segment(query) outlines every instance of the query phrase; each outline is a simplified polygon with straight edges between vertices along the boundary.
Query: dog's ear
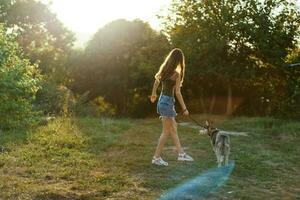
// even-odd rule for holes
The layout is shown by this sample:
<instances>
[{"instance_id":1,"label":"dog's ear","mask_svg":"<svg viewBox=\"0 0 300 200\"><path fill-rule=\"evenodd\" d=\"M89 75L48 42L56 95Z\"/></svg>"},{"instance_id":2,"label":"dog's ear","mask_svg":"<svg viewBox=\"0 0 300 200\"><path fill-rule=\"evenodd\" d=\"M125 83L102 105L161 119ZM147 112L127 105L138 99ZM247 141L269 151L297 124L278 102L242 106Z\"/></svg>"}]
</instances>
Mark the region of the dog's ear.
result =
<instances>
[{"instance_id":1,"label":"dog's ear","mask_svg":"<svg viewBox=\"0 0 300 200\"><path fill-rule=\"evenodd\" d=\"M210 122L207 120L206 119L205 124L208 128L210 126Z\"/></svg>"}]
</instances>

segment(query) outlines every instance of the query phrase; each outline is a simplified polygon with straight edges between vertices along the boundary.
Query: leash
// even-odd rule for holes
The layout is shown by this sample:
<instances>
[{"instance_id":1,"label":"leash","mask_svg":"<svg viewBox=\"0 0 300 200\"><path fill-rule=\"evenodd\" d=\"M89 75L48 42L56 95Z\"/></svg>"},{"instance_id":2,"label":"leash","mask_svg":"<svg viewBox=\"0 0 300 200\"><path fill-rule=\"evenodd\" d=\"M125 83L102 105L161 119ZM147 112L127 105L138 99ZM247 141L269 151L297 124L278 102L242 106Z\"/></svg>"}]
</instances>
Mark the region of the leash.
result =
<instances>
[{"instance_id":1,"label":"leash","mask_svg":"<svg viewBox=\"0 0 300 200\"><path fill-rule=\"evenodd\" d=\"M196 120L192 117L190 116L192 115L188 115L191 120L199 126L205 129L207 128L207 127L203 125Z\"/></svg>"}]
</instances>

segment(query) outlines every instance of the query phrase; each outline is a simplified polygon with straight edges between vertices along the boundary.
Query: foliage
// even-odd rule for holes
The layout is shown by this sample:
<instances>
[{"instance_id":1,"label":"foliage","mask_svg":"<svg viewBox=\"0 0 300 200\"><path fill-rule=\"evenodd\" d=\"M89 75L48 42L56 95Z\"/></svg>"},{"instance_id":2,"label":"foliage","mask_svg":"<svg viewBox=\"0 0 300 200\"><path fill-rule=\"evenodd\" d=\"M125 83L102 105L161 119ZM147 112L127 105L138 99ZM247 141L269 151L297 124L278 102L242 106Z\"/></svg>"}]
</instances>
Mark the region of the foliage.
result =
<instances>
[{"instance_id":1,"label":"foliage","mask_svg":"<svg viewBox=\"0 0 300 200\"><path fill-rule=\"evenodd\" d=\"M116 113L116 109L113 105L108 102L101 96L94 98L96 99L90 100L89 100L84 94L77 98L76 103L74 107L73 113L77 116L85 116L102 117L107 116L105 117L114 116ZM83 101L81 100L86 99Z\"/></svg>"},{"instance_id":2,"label":"foliage","mask_svg":"<svg viewBox=\"0 0 300 200\"><path fill-rule=\"evenodd\" d=\"M273 102L271 111L274 115L276 111L275 105L286 96L285 91L288 87L287 83L289 77L285 75L285 71L282 67L285 58L288 54L290 49L294 49L296 46L297 37L299 37L299 22L300 14L294 1L270 0L259 1L253 0L230 0L220 1L216 0L204 1L187 0L183 1L174 0L170 9L170 13L166 16L162 16L166 33L169 37L173 46L179 47L183 49L187 58L187 77L186 85L192 92L186 90L186 94L194 99L204 94L212 96L215 93L222 96L227 87L233 86L234 94L242 96L249 100L242 110L260 101L261 97L269 99ZM262 107L262 113L267 112ZM249 89L256 90L249 93ZM256 104L256 106L264 106L261 104Z\"/></svg>"},{"instance_id":3,"label":"foliage","mask_svg":"<svg viewBox=\"0 0 300 200\"><path fill-rule=\"evenodd\" d=\"M42 73L47 75L47 79L54 79L59 83L66 82L66 66L64 65L67 60L70 51L74 41L74 35L67 29L64 26L57 18L55 14L50 11L49 7L40 1L32 0L23 0L19 1L9 0L0 0L0 22L5 23L12 34L16 35L17 41L23 49L26 56L29 57L31 62L35 63L39 63L39 68L41 69Z\"/></svg>"},{"instance_id":4,"label":"foliage","mask_svg":"<svg viewBox=\"0 0 300 200\"><path fill-rule=\"evenodd\" d=\"M43 89L38 91L37 94L37 99L39 99L35 101L36 106L46 114L55 115L60 115L67 116L70 114L72 114L76 101L75 97L72 91L65 86L63 85L57 85L57 83L49 80L43 82L42 87Z\"/></svg>"},{"instance_id":5,"label":"foliage","mask_svg":"<svg viewBox=\"0 0 300 200\"><path fill-rule=\"evenodd\" d=\"M0 122L1 120L0 128L12 128L21 127L25 125L28 125L33 122L36 113L33 108L32 104L35 99L36 93L41 87L41 76L37 66L30 63L27 59L23 58L23 54L20 48L14 40L14 38L6 34L7 31L1 24L0 29Z\"/></svg>"},{"instance_id":6,"label":"foliage","mask_svg":"<svg viewBox=\"0 0 300 200\"><path fill-rule=\"evenodd\" d=\"M100 115L105 116L105 115L107 116L116 114L115 113L115 109L110 103L106 102L104 98L100 96L96 98L90 103L97 109L95 109L97 114Z\"/></svg>"},{"instance_id":7,"label":"foliage","mask_svg":"<svg viewBox=\"0 0 300 200\"><path fill-rule=\"evenodd\" d=\"M149 108L149 102L147 99L153 80L154 74L163 60L163 56L168 52L168 42L164 36L152 30L148 24L138 20L133 21L117 20L106 25L97 32L88 44L84 53L76 52L81 55L82 61L75 63L72 69L72 76L74 80L73 89L81 94L86 91L90 91L90 100L100 95L104 98L111 104L116 107L116 112L120 114L135 114L136 110L143 108L140 114L145 115L150 111L145 108ZM144 98L135 98L140 95Z\"/></svg>"},{"instance_id":8,"label":"foliage","mask_svg":"<svg viewBox=\"0 0 300 200\"><path fill-rule=\"evenodd\" d=\"M300 67L287 66L286 69L287 84L286 95L285 99L281 102L282 108L279 110L281 114L285 117L289 117L298 118L300 117ZM291 64L300 63L300 49L299 47L290 51L290 52L286 58L286 62Z\"/></svg>"},{"instance_id":9,"label":"foliage","mask_svg":"<svg viewBox=\"0 0 300 200\"><path fill-rule=\"evenodd\" d=\"M34 70L38 67L44 78L43 86L34 100L36 106L47 114L58 114L67 115L74 111L85 115L89 113L95 116L104 115L128 115L136 117L143 117L155 111L154 105L150 103L147 97L150 93L154 75L166 55L172 47L178 47L184 50L187 63L186 78L182 91L191 111L206 110L217 110L215 104L227 104L224 100L228 95L227 108L231 106L230 100L232 95L243 100L236 110L236 114L300 117L299 112L293 112L299 109L299 68L292 68L286 67L286 63L299 62L299 36L300 12L296 5L296 0L264 0L260 1L254 0L202 0L173 0L168 14L161 16L164 25L163 32L156 32L146 23L139 20L128 21L122 19L114 21L99 29L97 33L91 38L85 49L72 49L75 35L63 25L45 4L37 0L0 0L0 22L4 23L7 28L6 33L13 35L30 63L36 63ZM79 97L88 92L86 102L81 103ZM211 98L209 109L205 108L204 102Z\"/></svg>"},{"instance_id":10,"label":"foliage","mask_svg":"<svg viewBox=\"0 0 300 200\"><path fill-rule=\"evenodd\" d=\"M17 41L22 48L26 57L29 58L32 63L37 63L38 67L45 78L44 86L41 90L35 102L37 103L40 108L43 108L46 113L61 113L65 111L56 109L62 106L56 104L60 96L54 96L61 94L56 90L62 86L70 82L69 78L69 74L67 66L72 46L75 39L74 34L67 29L57 18L55 14L50 11L48 5L36 0L22 0L18 1L12 0L0 0L0 22L4 23L8 27L9 33L15 35Z\"/></svg>"}]
</instances>

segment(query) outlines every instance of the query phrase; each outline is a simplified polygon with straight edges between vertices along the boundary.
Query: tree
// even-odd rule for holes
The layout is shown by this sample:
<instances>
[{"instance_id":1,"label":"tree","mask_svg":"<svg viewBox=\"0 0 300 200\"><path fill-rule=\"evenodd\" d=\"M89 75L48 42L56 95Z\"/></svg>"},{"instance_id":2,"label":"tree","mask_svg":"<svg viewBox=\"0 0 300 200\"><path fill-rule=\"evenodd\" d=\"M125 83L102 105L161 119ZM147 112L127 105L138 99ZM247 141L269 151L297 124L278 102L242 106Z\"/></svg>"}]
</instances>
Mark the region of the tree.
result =
<instances>
[{"instance_id":1,"label":"tree","mask_svg":"<svg viewBox=\"0 0 300 200\"><path fill-rule=\"evenodd\" d=\"M9 31L16 36L18 42L23 49L25 54L30 60L33 63L39 63L39 66L43 74L47 74L47 79L53 79L59 83L66 82L67 73L65 64L74 42L74 34L64 27L64 25L57 19L56 15L49 10L48 6L39 1L33 0L21 0L17 1L13 0L0 0L0 23L5 23Z\"/></svg>"},{"instance_id":2,"label":"tree","mask_svg":"<svg viewBox=\"0 0 300 200\"><path fill-rule=\"evenodd\" d=\"M37 65L30 64L29 60L24 58L22 52L20 48L15 41L13 37L6 34L7 31L1 24L0 29L0 122L1 120L0 128L12 128L21 127L25 125L29 125L33 120L36 113L33 108L33 103L37 91L40 87L41 81L41 77Z\"/></svg>"},{"instance_id":3,"label":"tree","mask_svg":"<svg viewBox=\"0 0 300 200\"><path fill-rule=\"evenodd\" d=\"M88 90L91 91L90 99L92 99L98 96L102 96L110 103L117 107L117 112L123 114L134 113L134 110L137 109L137 105L148 105L149 103L147 96L150 92L151 86L155 72L158 68L163 60L163 56L168 52L169 48L167 39L163 35L152 30L148 24L138 20L128 21L122 19L111 22L102 28L96 33L88 44L83 55L84 62L82 63L73 70L74 84L74 88L82 93ZM147 113L144 109L140 114Z\"/></svg>"},{"instance_id":4,"label":"tree","mask_svg":"<svg viewBox=\"0 0 300 200\"><path fill-rule=\"evenodd\" d=\"M8 28L8 32L16 36L16 40L22 48L26 57L29 58L31 63L37 63L42 74L45 75L43 86L38 93L36 100L36 104L47 113L60 113L57 101L52 101L59 99L61 94L60 88L69 83L70 81L67 64L74 41L74 34L65 27L50 10L48 6L37 0L0 0L0 22L5 23Z\"/></svg>"},{"instance_id":5,"label":"tree","mask_svg":"<svg viewBox=\"0 0 300 200\"><path fill-rule=\"evenodd\" d=\"M279 102L276 102L278 107L280 107L276 110L279 111L282 116L287 117L300 118L300 67L298 66L291 66L287 65L286 67L285 65L285 74L287 82L287 85L284 98ZM300 63L300 48L298 47L296 48L291 50L285 59L287 63Z\"/></svg>"},{"instance_id":6,"label":"tree","mask_svg":"<svg viewBox=\"0 0 300 200\"><path fill-rule=\"evenodd\" d=\"M205 92L204 87L209 87L208 83L213 81L213 86L208 90L211 96L210 90L221 93L225 86L227 86L228 95L227 114L231 113L231 103L230 98L233 89L241 93L246 89L257 85L258 81L262 80L259 85L266 89L268 87L261 84L267 81L277 85L281 71L280 67L284 62L283 60L288 53L288 49L294 48L296 43L296 39L299 34L299 12L296 7L295 1L271 0L258 1L254 0L204 0L200 1L194 0L183 0L185 1L174 0L170 8L170 12L167 16L163 16L165 30L173 45L182 48L186 55L189 69L187 71L187 87L195 91L193 98L200 95L197 91ZM274 90L279 89L275 85Z\"/></svg>"}]
</instances>

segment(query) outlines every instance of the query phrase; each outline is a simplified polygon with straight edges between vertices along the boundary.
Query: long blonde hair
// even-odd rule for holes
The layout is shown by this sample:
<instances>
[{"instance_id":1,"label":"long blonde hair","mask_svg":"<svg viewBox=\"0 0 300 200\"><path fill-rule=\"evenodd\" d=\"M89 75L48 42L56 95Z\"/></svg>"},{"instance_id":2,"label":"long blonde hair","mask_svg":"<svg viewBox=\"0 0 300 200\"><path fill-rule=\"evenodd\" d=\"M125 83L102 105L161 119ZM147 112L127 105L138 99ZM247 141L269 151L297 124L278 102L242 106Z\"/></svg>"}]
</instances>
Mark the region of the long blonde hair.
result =
<instances>
[{"instance_id":1,"label":"long blonde hair","mask_svg":"<svg viewBox=\"0 0 300 200\"><path fill-rule=\"evenodd\" d=\"M156 79L160 81L163 81L170 78L174 73L177 69L178 66L180 66L181 84L182 85L184 79L185 69L185 62L184 55L181 49L177 48L175 48L170 52L160 67L158 72L156 73L155 78Z\"/></svg>"}]
</instances>

